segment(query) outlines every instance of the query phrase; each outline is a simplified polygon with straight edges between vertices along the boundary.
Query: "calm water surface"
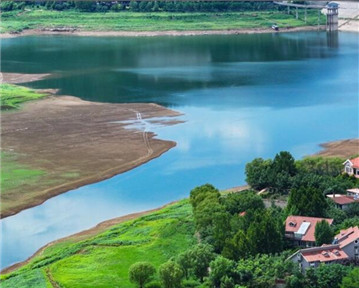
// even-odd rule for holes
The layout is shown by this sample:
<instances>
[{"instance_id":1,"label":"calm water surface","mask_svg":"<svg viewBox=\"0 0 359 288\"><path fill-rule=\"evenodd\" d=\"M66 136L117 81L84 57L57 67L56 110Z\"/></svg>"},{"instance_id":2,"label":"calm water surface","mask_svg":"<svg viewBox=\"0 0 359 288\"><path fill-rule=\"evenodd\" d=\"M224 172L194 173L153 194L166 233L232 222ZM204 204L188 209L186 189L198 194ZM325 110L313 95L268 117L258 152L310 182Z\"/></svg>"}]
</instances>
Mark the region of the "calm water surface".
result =
<instances>
[{"instance_id":1,"label":"calm water surface","mask_svg":"<svg viewBox=\"0 0 359 288\"><path fill-rule=\"evenodd\" d=\"M133 170L104 181L77 189L48 200L43 204L2 220L1 267L23 260L49 241L89 228L101 221L126 214L159 206L173 200L187 197L192 187L209 182L221 189L244 184L244 164L256 157L272 157L281 150L288 150L297 158L318 151L320 143L337 139L358 137L358 33L344 33L329 36L324 32L299 33L267 34L225 36L117 38L66 37L62 36L26 37L2 40L2 72L54 73L54 78L26 84L35 88L58 88L61 94L74 95L90 101L115 102L155 102L184 113L180 119L187 122L175 126L165 127L146 123L146 128L157 133L159 138L177 141L177 146L159 158Z\"/></svg>"}]
</instances>

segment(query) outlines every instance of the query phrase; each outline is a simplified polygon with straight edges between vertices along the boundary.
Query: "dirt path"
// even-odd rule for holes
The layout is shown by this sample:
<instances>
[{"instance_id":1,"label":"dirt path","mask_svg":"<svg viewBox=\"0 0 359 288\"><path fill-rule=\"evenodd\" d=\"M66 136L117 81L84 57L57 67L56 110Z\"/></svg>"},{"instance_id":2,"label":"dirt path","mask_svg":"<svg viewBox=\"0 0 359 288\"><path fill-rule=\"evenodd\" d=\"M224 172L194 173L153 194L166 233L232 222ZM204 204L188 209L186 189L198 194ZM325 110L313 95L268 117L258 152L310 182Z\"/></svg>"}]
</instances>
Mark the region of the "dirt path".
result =
<instances>
[{"instance_id":1,"label":"dirt path","mask_svg":"<svg viewBox=\"0 0 359 288\"><path fill-rule=\"evenodd\" d=\"M36 170L41 170L46 173L35 183L24 183L8 190L2 191L1 197L2 205L1 216L5 217L16 213L26 208L41 204L46 200L59 194L78 187L103 180L136 167L160 155L175 146L174 142L161 140L154 138L155 134L147 130L146 120L155 117L168 117L181 115L176 112L155 104L112 104L83 101L78 98L69 96L56 97L52 96L43 100L29 102L20 110L1 114L1 129L2 151L16 155L17 162ZM144 131L126 128L128 120L137 121L144 127ZM163 124L172 125L180 122L174 117L172 121L162 121Z\"/></svg>"}]
</instances>

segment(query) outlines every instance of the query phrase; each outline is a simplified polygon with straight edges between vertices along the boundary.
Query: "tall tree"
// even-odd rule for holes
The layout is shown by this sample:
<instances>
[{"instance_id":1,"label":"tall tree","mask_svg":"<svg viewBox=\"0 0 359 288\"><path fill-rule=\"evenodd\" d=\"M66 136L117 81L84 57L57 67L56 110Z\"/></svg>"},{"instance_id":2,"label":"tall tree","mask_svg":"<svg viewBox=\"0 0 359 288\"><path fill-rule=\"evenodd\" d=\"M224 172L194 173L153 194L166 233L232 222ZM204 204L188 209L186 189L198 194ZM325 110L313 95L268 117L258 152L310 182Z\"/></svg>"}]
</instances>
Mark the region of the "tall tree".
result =
<instances>
[{"instance_id":1,"label":"tall tree","mask_svg":"<svg viewBox=\"0 0 359 288\"><path fill-rule=\"evenodd\" d=\"M256 158L251 162L246 164L245 171L246 177L246 181L253 189L260 190L269 186L271 182L270 177L270 171L272 163L272 161L270 160L265 160L261 158Z\"/></svg>"},{"instance_id":2,"label":"tall tree","mask_svg":"<svg viewBox=\"0 0 359 288\"><path fill-rule=\"evenodd\" d=\"M324 196L320 190L316 188L310 187L301 187L297 189L292 189L289 196L287 208L288 214L318 217L323 217L326 215L326 211L328 207L328 204Z\"/></svg>"},{"instance_id":3,"label":"tall tree","mask_svg":"<svg viewBox=\"0 0 359 288\"><path fill-rule=\"evenodd\" d=\"M288 175L293 176L297 173L297 169L295 164L295 160L291 154L289 152L285 151L281 151L280 153L276 154L276 155L272 163L272 171L276 174L283 172L287 173Z\"/></svg>"},{"instance_id":4,"label":"tall tree","mask_svg":"<svg viewBox=\"0 0 359 288\"><path fill-rule=\"evenodd\" d=\"M332 243L333 239L333 233L331 228L329 224L326 220L322 220L316 224L315 231L315 237L316 245L319 246L323 245L324 244L328 244Z\"/></svg>"},{"instance_id":5,"label":"tall tree","mask_svg":"<svg viewBox=\"0 0 359 288\"><path fill-rule=\"evenodd\" d=\"M208 275L208 268L211 261L213 260L214 256L213 249L210 245L206 244L199 244L191 250L191 254L193 266L193 271L196 277L200 279L201 282L203 282L203 278Z\"/></svg>"}]
</instances>

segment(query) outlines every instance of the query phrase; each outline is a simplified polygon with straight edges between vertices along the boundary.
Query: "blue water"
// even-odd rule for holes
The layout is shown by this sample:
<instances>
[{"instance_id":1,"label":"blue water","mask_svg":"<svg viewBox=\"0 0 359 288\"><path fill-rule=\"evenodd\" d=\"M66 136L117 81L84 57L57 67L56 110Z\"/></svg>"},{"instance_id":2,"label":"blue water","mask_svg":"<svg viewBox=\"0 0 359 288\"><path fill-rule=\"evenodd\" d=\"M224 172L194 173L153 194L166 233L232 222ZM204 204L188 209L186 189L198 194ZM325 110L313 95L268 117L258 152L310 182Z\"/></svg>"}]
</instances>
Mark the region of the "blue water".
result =
<instances>
[{"instance_id":1,"label":"blue water","mask_svg":"<svg viewBox=\"0 0 359 288\"><path fill-rule=\"evenodd\" d=\"M26 84L38 88L60 88L60 94L68 94L94 101L119 102L157 102L184 114L178 118L185 123L165 127L147 122L146 128L158 134L158 138L176 141L178 145L157 159L130 171L101 182L70 191L47 201L43 204L2 220L1 268L31 256L40 247L51 241L91 227L104 220L135 212L157 207L171 201L187 197L191 188L209 182L222 189L245 184L244 168L246 163L257 157L269 158L282 150L289 150L297 159L320 150L318 144L334 140L358 137L358 65L358 33L339 33L339 37L329 36L324 32L223 36L130 38L28 37L2 40L3 57L1 70L9 72L44 73L57 73L55 78Z\"/></svg>"}]
</instances>

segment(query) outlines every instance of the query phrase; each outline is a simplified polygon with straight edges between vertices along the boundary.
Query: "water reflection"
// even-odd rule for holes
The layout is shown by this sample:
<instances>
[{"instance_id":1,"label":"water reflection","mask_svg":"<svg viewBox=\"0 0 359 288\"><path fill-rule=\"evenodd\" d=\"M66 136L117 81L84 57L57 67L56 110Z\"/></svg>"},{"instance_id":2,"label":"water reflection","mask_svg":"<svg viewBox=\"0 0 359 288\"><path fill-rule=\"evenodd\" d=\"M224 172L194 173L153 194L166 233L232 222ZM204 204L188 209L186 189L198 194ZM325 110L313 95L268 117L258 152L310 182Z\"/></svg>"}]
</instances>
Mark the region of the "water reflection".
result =
<instances>
[{"instance_id":1,"label":"water reflection","mask_svg":"<svg viewBox=\"0 0 359 288\"><path fill-rule=\"evenodd\" d=\"M57 77L30 84L30 86L60 88L62 93L79 96L85 99L110 102L157 102L184 113L184 123L171 126L158 125L157 121L135 124L138 128L154 131L159 138L177 141L177 146L159 158L128 172L105 181L77 189L49 200L43 204L2 220L1 263L2 267L24 259L48 242L88 228L104 220L130 213L156 207L171 201L185 197L194 186L209 182L220 188L236 186L244 183L244 164L256 157L273 157L279 150L290 150L296 158L312 153L318 149L318 144L335 139L358 137L358 44L356 35L349 33L340 33L337 46L330 44L326 33L302 33L200 37L124 38L90 38L36 37L27 37L3 40L3 71L42 73L56 71Z\"/></svg>"}]
</instances>

